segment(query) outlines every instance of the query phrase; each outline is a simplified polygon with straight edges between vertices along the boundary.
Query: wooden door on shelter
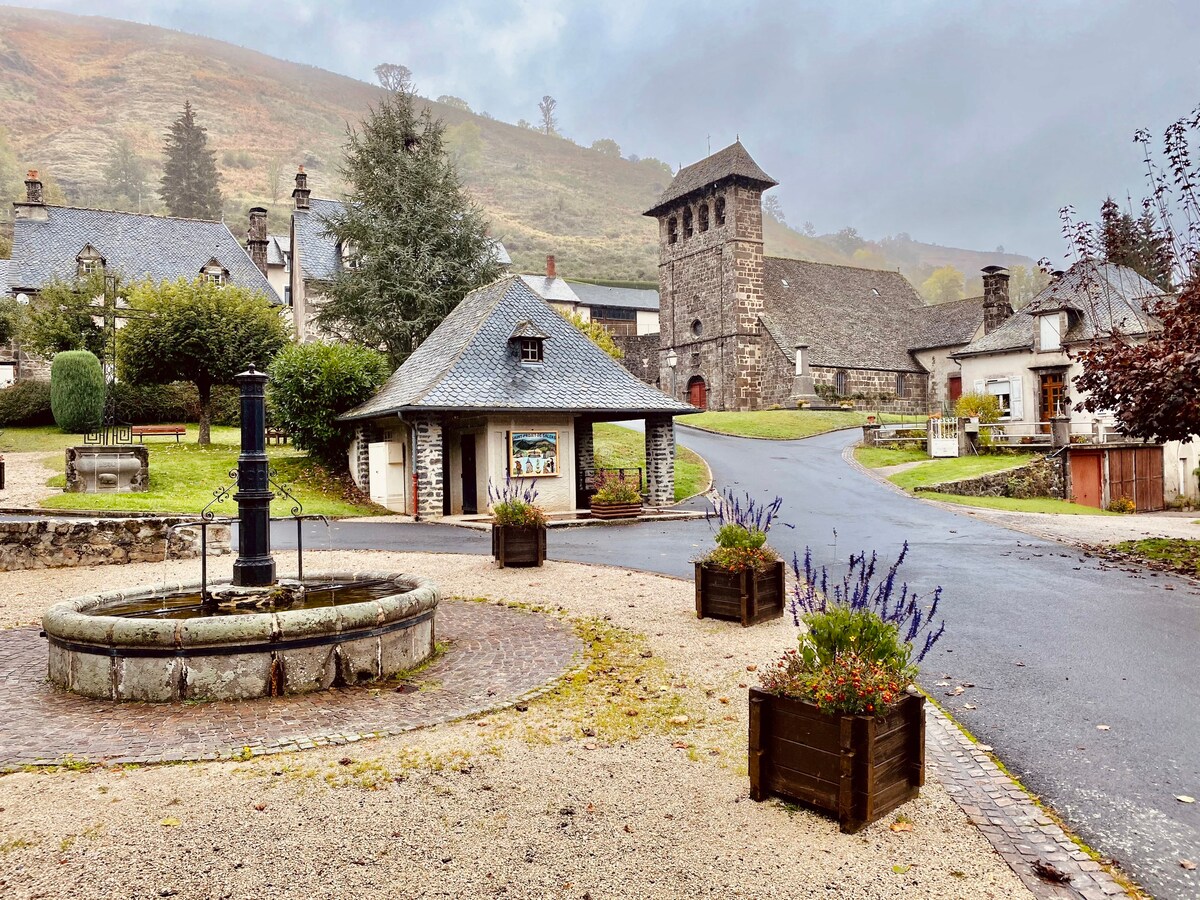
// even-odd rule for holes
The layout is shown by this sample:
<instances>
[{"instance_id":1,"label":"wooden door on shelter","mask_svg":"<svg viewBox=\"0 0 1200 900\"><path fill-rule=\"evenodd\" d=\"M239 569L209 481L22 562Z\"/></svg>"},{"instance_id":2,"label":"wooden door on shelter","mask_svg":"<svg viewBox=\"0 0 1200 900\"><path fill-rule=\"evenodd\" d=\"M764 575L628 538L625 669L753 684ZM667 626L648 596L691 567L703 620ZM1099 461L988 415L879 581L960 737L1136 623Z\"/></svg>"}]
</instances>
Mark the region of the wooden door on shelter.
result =
<instances>
[{"instance_id":1,"label":"wooden door on shelter","mask_svg":"<svg viewBox=\"0 0 1200 900\"><path fill-rule=\"evenodd\" d=\"M688 401L691 405L701 409L707 409L707 386L705 380L699 376L693 376L688 383Z\"/></svg>"},{"instance_id":2,"label":"wooden door on shelter","mask_svg":"<svg viewBox=\"0 0 1200 900\"><path fill-rule=\"evenodd\" d=\"M476 434L463 434L461 438L460 449L462 500L462 511L464 515L476 514L478 510L478 492L476 446Z\"/></svg>"},{"instance_id":3,"label":"wooden door on shelter","mask_svg":"<svg viewBox=\"0 0 1200 900\"><path fill-rule=\"evenodd\" d=\"M1070 458L1071 488L1074 501L1079 504L1097 508L1101 508L1103 504L1102 475L1102 455L1098 452L1089 452L1071 451Z\"/></svg>"}]
</instances>

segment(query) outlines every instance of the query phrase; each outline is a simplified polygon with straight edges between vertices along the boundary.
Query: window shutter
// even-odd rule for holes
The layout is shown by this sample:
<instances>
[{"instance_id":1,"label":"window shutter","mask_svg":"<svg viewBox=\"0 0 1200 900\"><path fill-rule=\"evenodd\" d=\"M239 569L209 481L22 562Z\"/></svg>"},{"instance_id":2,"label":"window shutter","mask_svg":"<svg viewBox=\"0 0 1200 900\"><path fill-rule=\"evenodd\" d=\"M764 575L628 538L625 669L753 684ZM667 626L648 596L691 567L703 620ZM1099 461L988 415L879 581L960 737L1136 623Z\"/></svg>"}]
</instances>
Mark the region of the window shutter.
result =
<instances>
[{"instance_id":1,"label":"window shutter","mask_svg":"<svg viewBox=\"0 0 1200 900\"><path fill-rule=\"evenodd\" d=\"M1015 375L1010 378L1011 383L1010 404L1011 414L1010 418L1013 420L1023 420L1023 406L1022 379L1020 375Z\"/></svg>"},{"instance_id":2,"label":"window shutter","mask_svg":"<svg viewBox=\"0 0 1200 900\"><path fill-rule=\"evenodd\" d=\"M985 393L985 381L981 379L974 382L974 392L977 394L981 394Z\"/></svg>"}]
</instances>

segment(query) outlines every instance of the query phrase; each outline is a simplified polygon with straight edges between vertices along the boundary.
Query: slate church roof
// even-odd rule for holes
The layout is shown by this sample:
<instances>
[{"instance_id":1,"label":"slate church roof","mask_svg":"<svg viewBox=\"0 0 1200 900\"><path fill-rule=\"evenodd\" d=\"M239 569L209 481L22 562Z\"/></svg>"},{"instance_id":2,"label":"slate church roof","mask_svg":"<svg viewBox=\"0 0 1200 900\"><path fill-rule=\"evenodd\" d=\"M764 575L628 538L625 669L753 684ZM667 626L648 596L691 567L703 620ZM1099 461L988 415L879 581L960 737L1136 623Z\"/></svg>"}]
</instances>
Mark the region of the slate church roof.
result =
<instances>
[{"instance_id":1,"label":"slate church roof","mask_svg":"<svg viewBox=\"0 0 1200 900\"><path fill-rule=\"evenodd\" d=\"M471 292L397 370L373 398L341 417L346 420L365 419L410 410L542 411L642 415L649 413L684 414L697 411L640 381L572 326L515 275L509 275ZM522 363L511 340L519 328L521 333L538 331L545 335L542 363Z\"/></svg>"},{"instance_id":2,"label":"slate church roof","mask_svg":"<svg viewBox=\"0 0 1200 900\"><path fill-rule=\"evenodd\" d=\"M730 177L740 177L765 189L779 184L763 171L751 157L739 140L735 143L691 165L681 168L665 191L652 208L646 211L645 215L654 216L674 201Z\"/></svg>"},{"instance_id":3,"label":"slate church roof","mask_svg":"<svg viewBox=\"0 0 1200 900\"><path fill-rule=\"evenodd\" d=\"M1058 282L1050 284L1022 309L1016 312L999 327L969 344L954 356L963 356L1012 351L1032 351L1036 315L1066 309L1069 313L1069 330L1063 337L1063 343L1072 343L1110 334L1115 330L1131 335L1144 335L1156 329L1158 325L1145 309L1148 302L1163 296L1159 288L1129 268L1113 264L1084 260L1073 265Z\"/></svg>"},{"instance_id":4,"label":"slate church roof","mask_svg":"<svg viewBox=\"0 0 1200 900\"><path fill-rule=\"evenodd\" d=\"M909 282L900 273L779 258L764 257L764 326L786 356L794 362L796 344L803 340L810 348L810 363L816 366L914 372L925 371L909 353L920 330L926 307Z\"/></svg>"},{"instance_id":5,"label":"slate church roof","mask_svg":"<svg viewBox=\"0 0 1200 900\"><path fill-rule=\"evenodd\" d=\"M120 273L126 281L148 277L155 281L183 279L192 280L199 276L202 268L214 257L229 273L229 282L263 294L274 302L280 302L269 282L225 223L123 212L46 205L46 221L19 218L14 221L14 237L8 281L11 290L36 290L55 278L71 279L77 276L77 256L88 243L106 260L106 270Z\"/></svg>"}]
</instances>

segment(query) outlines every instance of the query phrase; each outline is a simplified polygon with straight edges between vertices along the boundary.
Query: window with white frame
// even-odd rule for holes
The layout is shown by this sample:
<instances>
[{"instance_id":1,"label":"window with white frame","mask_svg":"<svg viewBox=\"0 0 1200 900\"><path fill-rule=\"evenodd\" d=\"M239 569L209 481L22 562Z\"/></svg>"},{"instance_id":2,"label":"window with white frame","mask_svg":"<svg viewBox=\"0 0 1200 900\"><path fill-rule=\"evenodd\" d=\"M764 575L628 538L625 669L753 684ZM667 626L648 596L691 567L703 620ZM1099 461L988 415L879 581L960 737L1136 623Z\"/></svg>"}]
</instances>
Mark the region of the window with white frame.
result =
<instances>
[{"instance_id":1,"label":"window with white frame","mask_svg":"<svg viewBox=\"0 0 1200 900\"><path fill-rule=\"evenodd\" d=\"M1011 376L1006 378L989 379L982 387L984 393L996 397L1000 408L1001 419L1019 421L1023 419L1022 383L1019 376Z\"/></svg>"},{"instance_id":2,"label":"window with white frame","mask_svg":"<svg viewBox=\"0 0 1200 900\"><path fill-rule=\"evenodd\" d=\"M538 338L522 338L520 342L520 358L522 363L535 363L543 361L543 341Z\"/></svg>"},{"instance_id":3,"label":"window with white frame","mask_svg":"<svg viewBox=\"0 0 1200 900\"><path fill-rule=\"evenodd\" d=\"M1062 349L1061 320L1059 313L1049 313L1038 316L1039 328L1039 346L1042 351L1056 351Z\"/></svg>"}]
</instances>

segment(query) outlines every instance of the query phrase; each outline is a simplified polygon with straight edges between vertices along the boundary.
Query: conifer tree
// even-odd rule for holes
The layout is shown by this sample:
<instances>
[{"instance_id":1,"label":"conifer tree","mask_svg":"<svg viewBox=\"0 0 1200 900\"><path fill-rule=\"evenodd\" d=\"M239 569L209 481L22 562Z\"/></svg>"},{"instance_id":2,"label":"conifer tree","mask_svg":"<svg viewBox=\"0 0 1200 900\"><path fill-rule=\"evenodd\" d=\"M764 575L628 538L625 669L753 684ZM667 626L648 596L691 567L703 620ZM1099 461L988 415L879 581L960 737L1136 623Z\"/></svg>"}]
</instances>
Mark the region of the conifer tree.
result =
<instances>
[{"instance_id":1,"label":"conifer tree","mask_svg":"<svg viewBox=\"0 0 1200 900\"><path fill-rule=\"evenodd\" d=\"M467 194L443 146L444 126L426 107L417 112L413 92L405 90L389 94L369 114L359 130L350 128L341 173L350 190L342 211L328 218L326 230L337 243L345 264L331 282L317 317L317 325L328 332L384 351L393 367L402 363L470 290L494 280L500 273L483 214Z\"/></svg>"},{"instance_id":2,"label":"conifer tree","mask_svg":"<svg viewBox=\"0 0 1200 900\"><path fill-rule=\"evenodd\" d=\"M171 125L164 142L165 161L160 193L170 215L215 220L221 215L221 197L214 153L207 146L206 129L197 124L191 104L188 100L181 115Z\"/></svg>"}]
</instances>

